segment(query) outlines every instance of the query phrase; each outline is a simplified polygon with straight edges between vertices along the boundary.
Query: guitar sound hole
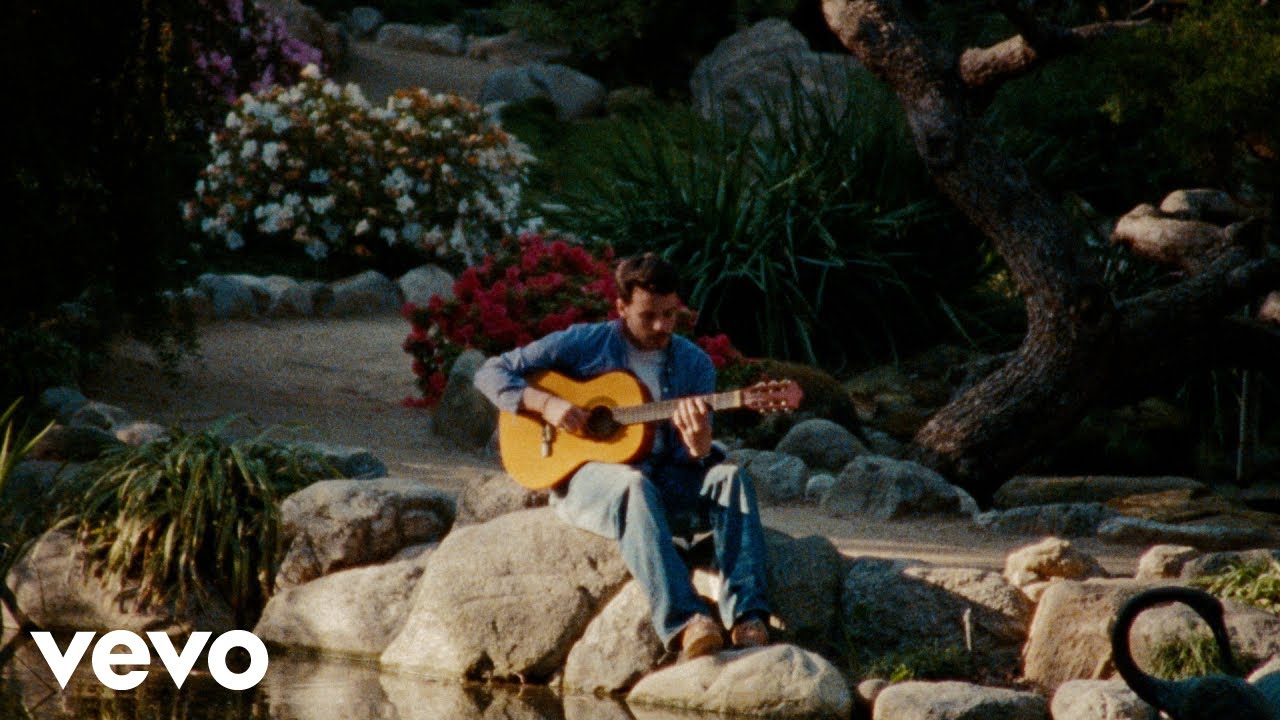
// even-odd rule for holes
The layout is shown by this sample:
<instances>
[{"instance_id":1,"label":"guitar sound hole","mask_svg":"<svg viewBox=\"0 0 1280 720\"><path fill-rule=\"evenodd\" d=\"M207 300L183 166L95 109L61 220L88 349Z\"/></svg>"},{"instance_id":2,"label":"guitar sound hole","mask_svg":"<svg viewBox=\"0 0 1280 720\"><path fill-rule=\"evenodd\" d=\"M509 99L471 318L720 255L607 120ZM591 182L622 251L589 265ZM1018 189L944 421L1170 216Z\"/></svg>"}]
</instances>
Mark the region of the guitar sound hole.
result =
<instances>
[{"instance_id":1,"label":"guitar sound hole","mask_svg":"<svg viewBox=\"0 0 1280 720\"><path fill-rule=\"evenodd\" d=\"M590 437L599 440L607 439L618 432L623 427L614 420L611 409L603 406L597 406L590 411L586 427L587 433Z\"/></svg>"}]
</instances>

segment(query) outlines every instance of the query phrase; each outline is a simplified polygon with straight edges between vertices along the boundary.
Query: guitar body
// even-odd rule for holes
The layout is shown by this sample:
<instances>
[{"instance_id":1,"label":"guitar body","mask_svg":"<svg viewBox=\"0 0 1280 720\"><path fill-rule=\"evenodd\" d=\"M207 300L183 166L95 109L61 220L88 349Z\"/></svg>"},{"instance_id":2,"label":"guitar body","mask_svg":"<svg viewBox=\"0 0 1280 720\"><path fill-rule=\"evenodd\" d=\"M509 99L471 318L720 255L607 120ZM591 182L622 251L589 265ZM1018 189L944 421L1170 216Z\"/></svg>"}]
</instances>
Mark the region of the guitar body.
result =
<instances>
[{"instance_id":1,"label":"guitar body","mask_svg":"<svg viewBox=\"0 0 1280 720\"><path fill-rule=\"evenodd\" d=\"M500 412L498 423L500 456L507 473L519 484L531 490L550 488L570 476L588 462L629 463L638 459L651 449L654 429L643 424L617 426L605 436L584 437L556 429L549 443L544 443L544 423L538 414L521 411L517 413ZM556 371L541 371L525 377L529 385L552 393L590 412L597 409L623 407L643 404L649 401L647 388L630 372L620 370L606 373L587 380L577 380ZM549 451L544 457L544 447Z\"/></svg>"}]
</instances>

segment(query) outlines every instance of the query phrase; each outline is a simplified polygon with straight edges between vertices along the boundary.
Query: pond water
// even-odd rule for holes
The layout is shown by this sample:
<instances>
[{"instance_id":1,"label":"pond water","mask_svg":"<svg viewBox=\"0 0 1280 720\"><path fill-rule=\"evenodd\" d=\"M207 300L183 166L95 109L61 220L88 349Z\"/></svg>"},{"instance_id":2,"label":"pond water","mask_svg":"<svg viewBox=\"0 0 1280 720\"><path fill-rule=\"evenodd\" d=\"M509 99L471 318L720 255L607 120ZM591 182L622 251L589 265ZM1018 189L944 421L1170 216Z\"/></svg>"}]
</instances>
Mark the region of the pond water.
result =
<instances>
[{"instance_id":1,"label":"pond water","mask_svg":"<svg viewBox=\"0 0 1280 720\"><path fill-rule=\"evenodd\" d=\"M544 688L468 685L434 682L415 676L380 671L376 664L272 650L266 676L254 689L229 692L218 685L207 671L196 668L178 690L161 664L154 662L145 681L133 691L111 691L97 682L87 653L65 689L61 689L43 657L29 636L16 637L9 633L0 646L0 720L570 720L708 720L715 716L629 707L618 699L583 696L563 697ZM67 638L59 637L59 648L67 648Z\"/></svg>"}]
</instances>

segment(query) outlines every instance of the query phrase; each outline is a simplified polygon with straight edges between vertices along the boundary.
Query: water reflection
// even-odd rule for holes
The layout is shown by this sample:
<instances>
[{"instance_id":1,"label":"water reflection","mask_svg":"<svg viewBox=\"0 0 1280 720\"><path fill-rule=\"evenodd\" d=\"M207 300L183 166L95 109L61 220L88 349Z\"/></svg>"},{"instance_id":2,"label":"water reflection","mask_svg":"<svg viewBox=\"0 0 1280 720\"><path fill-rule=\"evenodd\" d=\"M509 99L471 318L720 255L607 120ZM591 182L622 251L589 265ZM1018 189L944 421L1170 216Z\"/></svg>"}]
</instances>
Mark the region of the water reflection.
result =
<instances>
[{"instance_id":1,"label":"water reflection","mask_svg":"<svg viewBox=\"0 0 1280 720\"><path fill-rule=\"evenodd\" d=\"M376 664L272 650L267 675L255 689L239 692L222 689L202 667L194 669L181 689L177 689L161 664L154 663L146 680L133 691L116 692L101 686L93 674L88 653L64 690L60 688L44 659L29 637L4 636L0 656L0 720L697 720L705 715L630 708L620 700L587 696L562 697L545 689L479 686L432 682L417 676L380 671ZM59 637L59 647L66 648L67 638Z\"/></svg>"}]
</instances>

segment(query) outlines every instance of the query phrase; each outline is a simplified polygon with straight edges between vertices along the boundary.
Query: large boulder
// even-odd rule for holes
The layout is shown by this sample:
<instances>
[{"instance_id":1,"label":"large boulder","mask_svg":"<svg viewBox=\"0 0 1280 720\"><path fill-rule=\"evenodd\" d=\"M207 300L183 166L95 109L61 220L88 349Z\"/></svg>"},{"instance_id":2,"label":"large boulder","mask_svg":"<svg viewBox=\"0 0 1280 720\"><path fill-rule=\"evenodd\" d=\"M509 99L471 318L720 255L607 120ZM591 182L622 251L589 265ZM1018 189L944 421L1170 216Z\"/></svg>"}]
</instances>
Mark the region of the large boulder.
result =
<instances>
[{"instance_id":1,"label":"large boulder","mask_svg":"<svg viewBox=\"0 0 1280 720\"><path fill-rule=\"evenodd\" d=\"M418 306L425 307L430 303L431 298L437 296L446 301L454 297L453 292L454 278L445 270L435 265L429 264L412 269L400 277L397 281L406 303L410 303Z\"/></svg>"},{"instance_id":2,"label":"large boulder","mask_svg":"<svg viewBox=\"0 0 1280 720\"><path fill-rule=\"evenodd\" d=\"M567 66L543 63L533 63L493 71L484 82L479 99L482 106L494 103L510 103L539 98L549 100L556 108L557 117L562 120L578 119L596 114L603 108L606 95L604 85L597 80Z\"/></svg>"},{"instance_id":3,"label":"large boulder","mask_svg":"<svg viewBox=\"0 0 1280 720\"><path fill-rule=\"evenodd\" d=\"M780 639L798 644L832 657L843 654L843 643L839 642L842 581L846 571L846 561L828 538L814 535L798 538L766 529L767 566L769 578L768 595L771 611L782 628L776 633Z\"/></svg>"},{"instance_id":4,"label":"large boulder","mask_svg":"<svg viewBox=\"0 0 1280 720\"><path fill-rule=\"evenodd\" d=\"M209 273L205 273L197 278L196 289L211 300L213 308L213 318L218 320L237 319L250 319L259 316L265 308L269 298L265 291L257 288L256 284L248 285L240 278Z\"/></svg>"},{"instance_id":5,"label":"large boulder","mask_svg":"<svg viewBox=\"0 0 1280 720\"><path fill-rule=\"evenodd\" d=\"M432 551L424 546L421 551L385 564L353 568L329 574L302 585L284 589L270 598L253 633L264 641L287 647L302 648L335 654L371 657L379 657L399 631L409 605L409 601Z\"/></svg>"},{"instance_id":6,"label":"large boulder","mask_svg":"<svg viewBox=\"0 0 1280 720\"><path fill-rule=\"evenodd\" d=\"M737 716L763 716L771 718L846 718L852 709L852 696L849 686L839 671L821 656L790 645L778 644L769 647L723 653L682 663L649 675L639 682L627 697L628 704L657 706Z\"/></svg>"},{"instance_id":7,"label":"large boulder","mask_svg":"<svg viewBox=\"0 0 1280 720\"><path fill-rule=\"evenodd\" d=\"M1123 680L1074 680L1062 684L1052 696L1051 713L1054 720L1158 720L1157 711L1134 693Z\"/></svg>"},{"instance_id":8,"label":"large boulder","mask_svg":"<svg viewBox=\"0 0 1280 720\"><path fill-rule=\"evenodd\" d=\"M1184 647L1197 637L1209 638L1208 626L1191 608L1179 603L1169 605L1147 609L1136 618L1130 632L1131 650L1138 662L1154 657L1159 648L1171 646ZM1255 607L1229 600L1223 602L1225 623L1232 643L1242 667L1250 667L1280 653L1280 617Z\"/></svg>"},{"instance_id":9,"label":"large boulder","mask_svg":"<svg viewBox=\"0 0 1280 720\"><path fill-rule=\"evenodd\" d=\"M666 652L652 625L649 602L640 586L633 579L618 593L590 623L580 639L575 643L566 660L563 683L566 690L590 693L600 692L609 693L628 690L643 676L656 667Z\"/></svg>"},{"instance_id":10,"label":"large boulder","mask_svg":"<svg viewBox=\"0 0 1280 720\"><path fill-rule=\"evenodd\" d=\"M527 490L502 471L475 475L466 480L458 501L458 510L455 526L483 523L510 512L546 506L549 501L549 492Z\"/></svg>"},{"instance_id":11,"label":"large boulder","mask_svg":"<svg viewBox=\"0 0 1280 720\"><path fill-rule=\"evenodd\" d=\"M808 467L834 471L838 471L860 454L868 454L869 450L853 433L843 426L828 419L816 418L803 421L792 427L775 447L775 451L799 457Z\"/></svg>"},{"instance_id":12,"label":"large boulder","mask_svg":"<svg viewBox=\"0 0 1280 720\"><path fill-rule=\"evenodd\" d=\"M836 478L836 482L822 497L820 504L825 511L838 515L864 514L878 519L889 520L916 516L943 515L960 516L966 511L965 493L949 483L938 473L917 463L883 456L862 455L847 464Z\"/></svg>"},{"instance_id":13,"label":"large boulder","mask_svg":"<svg viewBox=\"0 0 1280 720\"><path fill-rule=\"evenodd\" d=\"M528 40L519 30L512 30L504 34L491 36L469 38L466 53L468 57L489 62L497 65L516 66L532 63L552 63L566 60L572 55L568 48L549 45Z\"/></svg>"},{"instance_id":14,"label":"large boulder","mask_svg":"<svg viewBox=\"0 0 1280 720\"><path fill-rule=\"evenodd\" d=\"M473 450L485 447L492 438L497 425L498 412L494 405L474 386L473 381L476 372L486 359L478 350L470 349L463 352L455 361L450 369L446 386L439 403L432 411L430 424L432 432L452 442L461 448Z\"/></svg>"},{"instance_id":15,"label":"large boulder","mask_svg":"<svg viewBox=\"0 0 1280 720\"><path fill-rule=\"evenodd\" d=\"M695 110L708 119L722 119L737 127L752 128L772 113L797 90L816 103L822 103L836 112L844 108L848 74L861 67L849 54L824 54L811 51L807 39L784 19L770 17L722 40L711 53L699 61L692 74L690 84Z\"/></svg>"},{"instance_id":16,"label":"large boulder","mask_svg":"<svg viewBox=\"0 0 1280 720\"><path fill-rule=\"evenodd\" d=\"M431 54L455 56L461 55L465 48L465 37L459 25L449 25L437 27L426 27L402 23L385 23L377 29L375 43L381 46L402 50L406 50Z\"/></svg>"},{"instance_id":17,"label":"large boulder","mask_svg":"<svg viewBox=\"0 0 1280 720\"><path fill-rule=\"evenodd\" d=\"M413 480L401 478L384 478L375 480L328 480L315 483L287 497L281 505L282 541L287 549L276 578L276 588L282 589L302 584L341 569L385 561L407 546L437 541L449 531L455 515L454 499L449 494Z\"/></svg>"},{"instance_id":18,"label":"large boulder","mask_svg":"<svg viewBox=\"0 0 1280 720\"><path fill-rule=\"evenodd\" d=\"M419 583L402 631L381 656L383 666L443 678L496 678L544 679L563 666L572 645L601 607L627 581L628 573L614 541L571 527L557 518L551 507L506 514L486 523L457 528L442 540Z\"/></svg>"},{"instance_id":19,"label":"large boulder","mask_svg":"<svg viewBox=\"0 0 1280 720\"><path fill-rule=\"evenodd\" d=\"M194 597L186 608L178 610L171 604L161 607L138 608L134 600L138 593L138 583L127 581L122 588L99 577L86 567L87 555L84 547L68 531L56 530L43 534L14 565L6 578L6 583L12 592L18 608L37 625L47 630L87 630L94 631L129 630L140 634L147 631L159 631L185 635L196 630L206 630L217 634L236 628L231 609L215 590L209 589L206 597Z\"/></svg>"},{"instance_id":20,"label":"large boulder","mask_svg":"<svg viewBox=\"0 0 1280 720\"><path fill-rule=\"evenodd\" d=\"M1025 641L1033 607L1027 597L998 573L976 569L938 567L912 561L858 557L853 563L844 583L842 601L843 635L852 650L872 658L921 646L965 647L969 642L985 667L1011 671L1016 668L1018 652Z\"/></svg>"},{"instance_id":21,"label":"large boulder","mask_svg":"<svg viewBox=\"0 0 1280 720\"><path fill-rule=\"evenodd\" d=\"M331 69L341 68L346 61L347 38L338 27L325 21L320 12L298 0L257 0L258 4L269 12L281 18L291 35L320 51L326 64Z\"/></svg>"},{"instance_id":22,"label":"large boulder","mask_svg":"<svg viewBox=\"0 0 1280 720\"><path fill-rule=\"evenodd\" d=\"M808 468L803 460L795 456L779 452L762 451L751 453L744 467L752 479L760 502L764 504L784 503L797 500L803 497L808 476Z\"/></svg>"},{"instance_id":23,"label":"large boulder","mask_svg":"<svg viewBox=\"0 0 1280 720\"><path fill-rule=\"evenodd\" d=\"M911 681L892 685L881 692L876 699L872 720L1049 720L1048 702L1038 694L1001 688L985 687L957 681L929 682Z\"/></svg>"},{"instance_id":24,"label":"large boulder","mask_svg":"<svg viewBox=\"0 0 1280 720\"><path fill-rule=\"evenodd\" d=\"M1117 613L1126 601L1150 585L1127 579L1114 580L1062 581L1050 584L1041 597L1034 614L1024 650L1024 678L1033 684L1050 691L1070 680L1109 678L1113 673L1110 631Z\"/></svg>"}]
</instances>

